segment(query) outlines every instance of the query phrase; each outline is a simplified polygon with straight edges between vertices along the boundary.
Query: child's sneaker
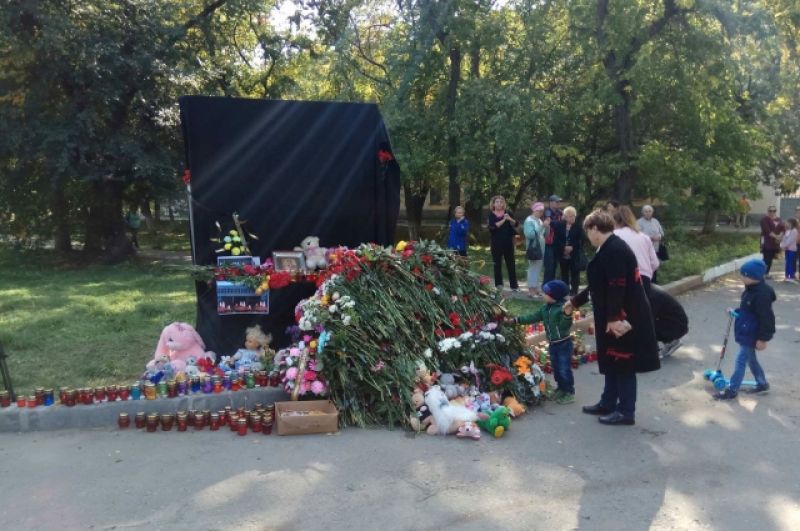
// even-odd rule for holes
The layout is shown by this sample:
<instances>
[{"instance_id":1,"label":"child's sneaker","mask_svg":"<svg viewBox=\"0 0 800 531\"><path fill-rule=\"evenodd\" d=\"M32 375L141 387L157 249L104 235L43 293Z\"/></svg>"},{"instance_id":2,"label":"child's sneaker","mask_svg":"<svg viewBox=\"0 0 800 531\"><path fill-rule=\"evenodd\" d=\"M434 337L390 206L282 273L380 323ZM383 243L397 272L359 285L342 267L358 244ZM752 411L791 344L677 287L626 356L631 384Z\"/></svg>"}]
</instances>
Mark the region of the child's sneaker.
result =
<instances>
[{"instance_id":1,"label":"child's sneaker","mask_svg":"<svg viewBox=\"0 0 800 531\"><path fill-rule=\"evenodd\" d=\"M731 388L727 388L722 391L714 395L715 400L728 400L736 398L737 394L729 389Z\"/></svg>"},{"instance_id":2,"label":"child's sneaker","mask_svg":"<svg viewBox=\"0 0 800 531\"><path fill-rule=\"evenodd\" d=\"M563 393L564 392L557 388L556 389L552 389L548 390L546 395L548 400L550 400L557 401Z\"/></svg>"},{"instance_id":3,"label":"child's sneaker","mask_svg":"<svg viewBox=\"0 0 800 531\"><path fill-rule=\"evenodd\" d=\"M745 390L746 393L751 394L755 394L764 393L768 391L770 387L769 383L763 384L765 385L758 384L754 387Z\"/></svg>"},{"instance_id":4,"label":"child's sneaker","mask_svg":"<svg viewBox=\"0 0 800 531\"><path fill-rule=\"evenodd\" d=\"M575 398L574 394L570 393L563 393L555 400L557 404L562 405L564 405L569 404L574 402Z\"/></svg>"}]
</instances>

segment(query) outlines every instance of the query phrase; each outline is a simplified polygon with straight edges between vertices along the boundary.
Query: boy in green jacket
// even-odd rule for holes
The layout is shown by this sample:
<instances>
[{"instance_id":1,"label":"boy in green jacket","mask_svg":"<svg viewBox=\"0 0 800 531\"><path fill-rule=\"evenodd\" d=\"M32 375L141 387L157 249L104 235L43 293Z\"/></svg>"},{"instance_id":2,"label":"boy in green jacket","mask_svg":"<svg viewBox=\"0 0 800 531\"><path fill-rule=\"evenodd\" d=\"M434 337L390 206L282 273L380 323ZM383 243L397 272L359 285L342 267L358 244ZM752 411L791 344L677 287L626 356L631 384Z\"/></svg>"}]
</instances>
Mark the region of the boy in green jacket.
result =
<instances>
[{"instance_id":1,"label":"boy in green jacket","mask_svg":"<svg viewBox=\"0 0 800 531\"><path fill-rule=\"evenodd\" d=\"M559 405L568 404L574 402L574 379L571 365L573 349L573 343L570 333L572 322L572 309L565 311L565 298L570 293L567 284L560 280L553 280L544 284L543 288L545 305L541 307L533 313L519 317L514 321L519 324L530 324L542 322L549 342L549 353L554 375L557 385L553 398Z\"/></svg>"}]
</instances>

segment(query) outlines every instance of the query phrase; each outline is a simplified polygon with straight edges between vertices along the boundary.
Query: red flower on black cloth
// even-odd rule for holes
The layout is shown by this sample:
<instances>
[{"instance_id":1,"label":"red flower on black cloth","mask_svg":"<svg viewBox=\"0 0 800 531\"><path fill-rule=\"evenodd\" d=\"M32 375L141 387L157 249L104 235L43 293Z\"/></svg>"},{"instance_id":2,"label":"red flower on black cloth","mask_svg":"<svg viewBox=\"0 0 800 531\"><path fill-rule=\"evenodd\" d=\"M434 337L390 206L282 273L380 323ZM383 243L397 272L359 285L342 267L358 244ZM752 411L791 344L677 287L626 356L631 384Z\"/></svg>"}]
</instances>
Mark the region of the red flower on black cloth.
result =
<instances>
[{"instance_id":1,"label":"red flower on black cloth","mask_svg":"<svg viewBox=\"0 0 800 531\"><path fill-rule=\"evenodd\" d=\"M185 169L185 170L182 176L182 180L184 184L185 185L189 185L191 180L191 172L189 169Z\"/></svg>"},{"instance_id":2,"label":"red flower on black cloth","mask_svg":"<svg viewBox=\"0 0 800 531\"><path fill-rule=\"evenodd\" d=\"M384 164L394 160L394 157L390 151L384 149L380 149L378 152L378 157L380 162Z\"/></svg>"}]
</instances>

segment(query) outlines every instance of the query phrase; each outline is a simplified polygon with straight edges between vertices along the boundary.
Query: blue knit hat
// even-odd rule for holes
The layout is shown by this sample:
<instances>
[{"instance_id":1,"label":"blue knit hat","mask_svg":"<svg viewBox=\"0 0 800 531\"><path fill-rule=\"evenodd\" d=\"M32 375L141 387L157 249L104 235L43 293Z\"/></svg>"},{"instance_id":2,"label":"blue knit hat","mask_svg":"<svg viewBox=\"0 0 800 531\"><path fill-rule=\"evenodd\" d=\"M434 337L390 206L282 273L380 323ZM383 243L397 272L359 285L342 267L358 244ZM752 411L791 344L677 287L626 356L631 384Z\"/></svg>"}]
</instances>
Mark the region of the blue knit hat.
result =
<instances>
[{"instance_id":1,"label":"blue knit hat","mask_svg":"<svg viewBox=\"0 0 800 531\"><path fill-rule=\"evenodd\" d=\"M548 282L543 285L543 292L552 298L557 301L563 300L569 293L569 288L566 283L560 280L553 280Z\"/></svg>"},{"instance_id":2,"label":"blue knit hat","mask_svg":"<svg viewBox=\"0 0 800 531\"><path fill-rule=\"evenodd\" d=\"M751 259L743 264L740 270L740 274L745 277L761 281L765 277L767 270L767 265L762 259Z\"/></svg>"}]
</instances>

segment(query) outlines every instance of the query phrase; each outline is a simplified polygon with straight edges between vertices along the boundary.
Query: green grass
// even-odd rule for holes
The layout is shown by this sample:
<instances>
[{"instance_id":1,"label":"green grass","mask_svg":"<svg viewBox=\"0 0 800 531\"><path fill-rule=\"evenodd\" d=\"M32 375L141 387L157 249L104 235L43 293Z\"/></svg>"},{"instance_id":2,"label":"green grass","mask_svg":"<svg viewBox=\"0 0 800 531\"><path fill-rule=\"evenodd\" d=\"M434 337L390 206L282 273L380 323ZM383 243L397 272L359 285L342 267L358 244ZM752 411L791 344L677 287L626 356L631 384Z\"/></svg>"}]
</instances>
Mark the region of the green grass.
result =
<instances>
[{"instance_id":1,"label":"green grass","mask_svg":"<svg viewBox=\"0 0 800 531\"><path fill-rule=\"evenodd\" d=\"M0 247L0 338L9 356L8 363L17 392L29 393L33 387L87 386L133 382L151 358L163 326L173 321L194 322L195 300L193 283L185 273L168 272L158 268L132 264L80 267L56 260L48 251L14 251L8 246Z\"/></svg>"},{"instance_id":2,"label":"green grass","mask_svg":"<svg viewBox=\"0 0 800 531\"><path fill-rule=\"evenodd\" d=\"M16 390L29 395L33 387L90 386L134 381L151 357L163 326L173 321L195 322L195 287L187 274L135 263L112 266L96 265L84 267L60 261L49 251L20 251L0 243L0 338L9 356L8 361ZM661 268L660 283L699 273L711 266L758 251L757 235L721 234L707 236L692 234L675 234L670 243L671 259ZM488 248L472 246L469 251L473 270L492 276L492 264ZM531 312L541 303L533 300L509 299L505 305L514 316ZM185 234L176 231L162 231L178 250L185 250ZM527 266L522 251L518 249L517 268L519 278L524 280Z\"/></svg>"},{"instance_id":3,"label":"green grass","mask_svg":"<svg viewBox=\"0 0 800 531\"><path fill-rule=\"evenodd\" d=\"M147 229L144 225L140 231L138 237L139 242L142 249L149 249L171 251L181 251L190 252L190 238L188 233L189 227L188 221L177 221L173 222L165 221L161 221L156 229Z\"/></svg>"}]
</instances>

